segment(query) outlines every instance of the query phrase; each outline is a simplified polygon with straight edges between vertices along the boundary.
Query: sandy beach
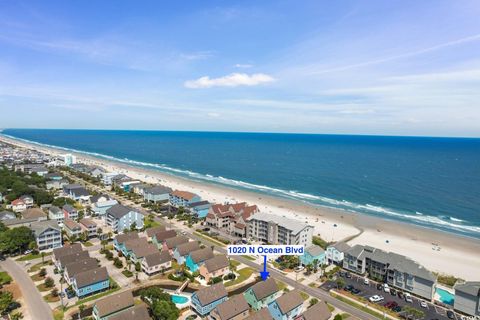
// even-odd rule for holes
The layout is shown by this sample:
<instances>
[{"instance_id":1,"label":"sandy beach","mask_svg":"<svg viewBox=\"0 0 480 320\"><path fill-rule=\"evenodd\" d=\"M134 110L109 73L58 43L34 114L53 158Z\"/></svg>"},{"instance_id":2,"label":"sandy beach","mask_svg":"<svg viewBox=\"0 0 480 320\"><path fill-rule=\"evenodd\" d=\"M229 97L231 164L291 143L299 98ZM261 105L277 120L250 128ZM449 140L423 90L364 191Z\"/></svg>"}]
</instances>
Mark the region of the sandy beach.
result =
<instances>
[{"instance_id":1,"label":"sandy beach","mask_svg":"<svg viewBox=\"0 0 480 320\"><path fill-rule=\"evenodd\" d=\"M77 161L88 164L101 166L110 171L126 174L133 178L150 183L162 184L174 189L190 191L198 194L204 199L214 203L235 202L245 201L256 205L264 212L275 214L300 220L314 226L314 234L319 236L328 241L337 241L354 238L347 243L351 245L359 244L371 246L405 255L417 261L429 269L436 272L454 275L466 280L480 280L480 240L428 229L404 223L328 208L314 206L304 203L226 187L207 183L193 181L154 170L150 170L84 155L77 153ZM66 151L26 143L1 136L0 140L16 145L43 151L52 154L62 154Z\"/></svg>"}]
</instances>

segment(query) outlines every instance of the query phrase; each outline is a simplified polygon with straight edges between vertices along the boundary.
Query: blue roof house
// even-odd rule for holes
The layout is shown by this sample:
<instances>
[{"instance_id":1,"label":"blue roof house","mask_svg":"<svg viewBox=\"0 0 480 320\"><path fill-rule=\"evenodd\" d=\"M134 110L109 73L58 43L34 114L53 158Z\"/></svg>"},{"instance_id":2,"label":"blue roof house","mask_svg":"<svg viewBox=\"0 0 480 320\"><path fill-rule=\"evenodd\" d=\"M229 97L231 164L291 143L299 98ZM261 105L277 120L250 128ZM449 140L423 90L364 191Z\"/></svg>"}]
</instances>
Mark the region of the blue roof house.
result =
<instances>
[{"instance_id":1,"label":"blue roof house","mask_svg":"<svg viewBox=\"0 0 480 320\"><path fill-rule=\"evenodd\" d=\"M317 260L317 267L319 267L324 264L326 263L326 256L325 252L321 247L316 245L313 245L305 249L305 253L301 256L300 257L300 262L305 266L310 264L315 265L315 260Z\"/></svg>"},{"instance_id":2,"label":"blue roof house","mask_svg":"<svg viewBox=\"0 0 480 320\"><path fill-rule=\"evenodd\" d=\"M204 317L208 315L216 306L222 303L228 299L228 294L222 282L203 288L193 293L191 299L192 307L200 316Z\"/></svg>"},{"instance_id":3,"label":"blue roof house","mask_svg":"<svg viewBox=\"0 0 480 320\"><path fill-rule=\"evenodd\" d=\"M205 218L207 215L212 204L207 201L201 201L199 202L195 202L188 204L188 208L191 210L192 214L196 215L199 218Z\"/></svg>"}]
</instances>

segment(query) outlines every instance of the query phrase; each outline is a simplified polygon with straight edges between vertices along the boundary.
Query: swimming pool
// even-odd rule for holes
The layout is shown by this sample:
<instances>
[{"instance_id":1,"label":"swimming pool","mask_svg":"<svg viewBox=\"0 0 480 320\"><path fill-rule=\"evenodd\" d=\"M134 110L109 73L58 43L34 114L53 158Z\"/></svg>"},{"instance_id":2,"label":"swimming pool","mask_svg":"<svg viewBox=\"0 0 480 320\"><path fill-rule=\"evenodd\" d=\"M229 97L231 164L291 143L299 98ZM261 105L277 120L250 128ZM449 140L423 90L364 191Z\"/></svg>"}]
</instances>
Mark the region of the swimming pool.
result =
<instances>
[{"instance_id":1,"label":"swimming pool","mask_svg":"<svg viewBox=\"0 0 480 320\"><path fill-rule=\"evenodd\" d=\"M175 295L171 295L171 300L176 304L183 304L188 302L190 300L187 297L183 296Z\"/></svg>"},{"instance_id":2,"label":"swimming pool","mask_svg":"<svg viewBox=\"0 0 480 320\"><path fill-rule=\"evenodd\" d=\"M454 295L448 291L440 288L436 288L436 293L437 293L439 297L439 301L445 304L452 305L454 304Z\"/></svg>"}]
</instances>

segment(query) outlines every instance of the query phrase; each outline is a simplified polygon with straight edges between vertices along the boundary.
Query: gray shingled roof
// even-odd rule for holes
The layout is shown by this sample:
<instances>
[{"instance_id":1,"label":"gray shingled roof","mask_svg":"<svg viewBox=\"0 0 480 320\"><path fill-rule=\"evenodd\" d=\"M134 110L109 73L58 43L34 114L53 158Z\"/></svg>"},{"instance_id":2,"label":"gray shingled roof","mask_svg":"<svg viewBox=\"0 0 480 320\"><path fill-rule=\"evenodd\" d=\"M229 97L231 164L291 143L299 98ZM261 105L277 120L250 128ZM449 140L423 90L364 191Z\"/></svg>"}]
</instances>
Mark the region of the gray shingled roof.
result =
<instances>
[{"instance_id":1,"label":"gray shingled roof","mask_svg":"<svg viewBox=\"0 0 480 320\"><path fill-rule=\"evenodd\" d=\"M172 189L164 186L157 186L159 185L155 186L145 189L144 192L146 194L158 195L169 194L172 192Z\"/></svg>"},{"instance_id":2,"label":"gray shingled roof","mask_svg":"<svg viewBox=\"0 0 480 320\"><path fill-rule=\"evenodd\" d=\"M190 253L190 256L194 263L198 263L213 258L214 255L212 249L208 247L194 251Z\"/></svg>"},{"instance_id":3,"label":"gray shingled roof","mask_svg":"<svg viewBox=\"0 0 480 320\"><path fill-rule=\"evenodd\" d=\"M102 318L111 314L125 309L134 306L134 301L133 296L131 291L125 291L125 292L114 294L107 297L103 299L99 300L95 303L98 311L98 315Z\"/></svg>"},{"instance_id":4,"label":"gray shingled roof","mask_svg":"<svg viewBox=\"0 0 480 320\"><path fill-rule=\"evenodd\" d=\"M151 319L149 315L147 307L143 304L142 305L138 305L133 308L128 309L112 316L107 319L109 320L149 320Z\"/></svg>"},{"instance_id":5,"label":"gray shingled roof","mask_svg":"<svg viewBox=\"0 0 480 320\"><path fill-rule=\"evenodd\" d=\"M126 242L126 241L139 238L138 232L126 232L128 233L121 234L116 236L115 239L119 244Z\"/></svg>"},{"instance_id":6,"label":"gray shingled roof","mask_svg":"<svg viewBox=\"0 0 480 320\"><path fill-rule=\"evenodd\" d=\"M209 273L228 267L229 265L229 261L225 255L218 255L214 257L205 261L205 266Z\"/></svg>"},{"instance_id":7,"label":"gray shingled roof","mask_svg":"<svg viewBox=\"0 0 480 320\"><path fill-rule=\"evenodd\" d=\"M154 266L166 263L171 260L171 257L169 253L165 251L163 252L158 252L145 256L144 258L146 261L148 266Z\"/></svg>"},{"instance_id":8,"label":"gray shingled roof","mask_svg":"<svg viewBox=\"0 0 480 320\"><path fill-rule=\"evenodd\" d=\"M165 231L161 231L156 233L154 237L156 238L157 242L162 242L166 240L167 239L176 237L177 234L176 233L174 230L167 230Z\"/></svg>"},{"instance_id":9,"label":"gray shingled roof","mask_svg":"<svg viewBox=\"0 0 480 320\"><path fill-rule=\"evenodd\" d=\"M111 215L118 219L120 219L131 211L136 211L131 208L120 204L117 204L106 210L106 213Z\"/></svg>"},{"instance_id":10,"label":"gray shingled roof","mask_svg":"<svg viewBox=\"0 0 480 320\"><path fill-rule=\"evenodd\" d=\"M196 294L202 306L204 306L221 299L227 296L228 295L224 285L220 282L209 287L203 288L197 291Z\"/></svg>"},{"instance_id":11,"label":"gray shingled roof","mask_svg":"<svg viewBox=\"0 0 480 320\"><path fill-rule=\"evenodd\" d=\"M303 313L303 320L328 320L331 316L332 315L325 302L320 301Z\"/></svg>"},{"instance_id":12,"label":"gray shingled roof","mask_svg":"<svg viewBox=\"0 0 480 320\"><path fill-rule=\"evenodd\" d=\"M0 220L2 220L15 219L16 217L15 213L10 211L4 211L0 212Z\"/></svg>"},{"instance_id":13,"label":"gray shingled roof","mask_svg":"<svg viewBox=\"0 0 480 320\"><path fill-rule=\"evenodd\" d=\"M38 236L49 228L54 229L60 232L62 232L61 231L56 220L47 220L43 221L36 221L31 223L30 228L34 233L36 237L37 236Z\"/></svg>"},{"instance_id":14,"label":"gray shingled roof","mask_svg":"<svg viewBox=\"0 0 480 320\"><path fill-rule=\"evenodd\" d=\"M106 267L98 267L100 268L93 269L78 273L75 277L75 281L77 285L77 288L82 288L91 284L94 284L99 282L104 281L109 279L109 277Z\"/></svg>"},{"instance_id":15,"label":"gray shingled roof","mask_svg":"<svg viewBox=\"0 0 480 320\"><path fill-rule=\"evenodd\" d=\"M49 212L52 212L52 214L61 214L62 210L58 207L56 206L52 206L49 208Z\"/></svg>"},{"instance_id":16,"label":"gray shingled roof","mask_svg":"<svg viewBox=\"0 0 480 320\"><path fill-rule=\"evenodd\" d=\"M265 281L262 281L257 283L251 287L252 290L257 300L261 300L275 293L279 290L278 286L276 282L273 278L269 278Z\"/></svg>"},{"instance_id":17,"label":"gray shingled roof","mask_svg":"<svg viewBox=\"0 0 480 320\"><path fill-rule=\"evenodd\" d=\"M191 242L185 243L177 246L177 250L180 256L184 256L189 254L189 253L200 249L200 247L197 241L193 241Z\"/></svg>"},{"instance_id":18,"label":"gray shingled roof","mask_svg":"<svg viewBox=\"0 0 480 320\"><path fill-rule=\"evenodd\" d=\"M273 320L273 318L267 308L263 308L258 311L252 314L248 317L243 320Z\"/></svg>"},{"instance_id":19,"label":"gray shingled roof","mask_svg":"<svg viewBox=\"0 0 480 320\"><path fill-rule=\"evenodd\" d=\"M289 312L298 306L302 304L303 304L303 300L298 290L294 290L284 294L278 298L277 297L276 302L282 314L285 314Z\"/></svg>"},{"instance_id":20,"label":"gray shingled roof","mask_svg":"<svg viewBox=\"0 0 480 320\"><path fill-rule=\"evenodd\" d=\"M77 274L86 271L94 269L98 267L98 263L96 259L94 258L87 258L79 261L75 261L65 265L65 269L67 274L69 278L71 278Z\"/></svg>"},{"instance_id":21,"label":"gray shingled roof","mask_svg":"<svg viewBox=\"0 0 480 320\"><path fill-rule=\"evenodd\" d=\"M338 242L334 244L333 247L340 252L345 252L349 250L350 250L351 246L344 242Z\"/></svg>"},{"instance_id":22,"label":"gray shingled roof","mask_svg":"<svg viewBox=\"0 0 480 320\"><path fill-rule=\"evenodd\" d=\"M68 255L75 253L81 252L82 251L82 247L80 243L75 243L73 244L64 246L60 248L54 249L53 252L54 257L57 259L60 257Z\"/></svg>"},{"instance_id":23,"label":"gray shingled roof","mask_svg":"<svg viewBox=\"0 0 480 320\"><path fill-rule=\"evenodd\" d=\"M222 303L217 306L214 311L219 317L219 320L229 320L242 313L249 310L249 306L247 302L242 294L239 294Z\"/></svg>"},{"instance_id":24,"label":"gray shingled roof","mask_svg":"<svg viewBox=\"0 0 480 320\"><path fill-rule=\"evenodd\" d=\"M273 222L278 225L286 229L291 231L293 234L297 234L301 231L310 226L300 221L292 219L277 215L264 213L262 212L258 212L248 218L247 221L256 220L267 222Z\"/></svg>"},{"instance_id":25,"label":"gray shingled roof","mask_svg":"<svg viewBox=\"0 0 480 320\"><path fill-rule=\"evenodd\" d=\"M470 295L478 297L480 297L480 281L478 282L471 282L459 283L455 285L455 292L461 292Z\"/></svg>"},{"instance_id":26,"label":"gray shingled roof","mask_svg":"<svg viewBox=\"0 0 480 320\"><path fill-rule=\"evenodd\" d=\"M156 234L163 231L166 231L166 227L162 225L155 227L146 229L146 233L148 237L152 237Z\"/></svg>"},{"instance_id":27,"label":"gray shingled roof","mask_svg":"<svg viewBox=\"0 0 480 320\"><path fill-rule=\"evenodd\" d=\"M64 210L70 213L73 212L74 212L77 210L70 205L66 204L61 208Z\"/></svg>"},{"instance_id":28,"label":"gray shingled roof","mask_svg":"<svg viewBox=\"0 0 480 320\"><path fill-rule=\"evenodd\" d=\"M89 252L87 251L81 251L71 254L62 256L58 258L58 262L59 261L62 268L66 265L73 262L79 261L85 259L89 257Z\"/></svg>"},{"instance_id":29,"label":"gray shingled roof","mask_svg":"<svg viewBox=\"0 0 480 320\"><path fill-rule=\"evenodd\" d=\"M312 245L305 249L310 255L314 256L314 257L319 255L325 252L324 249L317 245Z\"/></svg>"},{"instance_id":30,"label":"gray shingled roof","mask_svg":"<svg viewBox=\"0 0 480 320\"><path fill-rule=\"evenodd\" d=\"M166 246L170 249L172 249L181 244L186 243L190 240L184 236L178 236L176 237L170 238L165 240Z\"/></svg>"}]
</instances>

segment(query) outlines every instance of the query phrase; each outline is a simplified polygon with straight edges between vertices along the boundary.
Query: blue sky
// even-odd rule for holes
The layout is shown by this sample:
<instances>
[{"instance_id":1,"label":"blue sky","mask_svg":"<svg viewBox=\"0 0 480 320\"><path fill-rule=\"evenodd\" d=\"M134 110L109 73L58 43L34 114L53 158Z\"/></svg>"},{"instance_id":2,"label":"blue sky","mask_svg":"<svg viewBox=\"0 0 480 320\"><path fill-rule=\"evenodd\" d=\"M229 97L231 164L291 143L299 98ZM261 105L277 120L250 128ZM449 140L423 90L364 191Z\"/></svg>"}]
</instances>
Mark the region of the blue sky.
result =
<instances>
[{"instance_id":1,"label":"blue sky","mask_svg":"<svg viewBox=\"0 0 480 320\"><path fill-rule=\"evenodd\" d=\"M451 136L480 136L480 1L404 1L274 1L0 1L0 127L187 130L337 133Z\"/></svg>"}]
</instances>

